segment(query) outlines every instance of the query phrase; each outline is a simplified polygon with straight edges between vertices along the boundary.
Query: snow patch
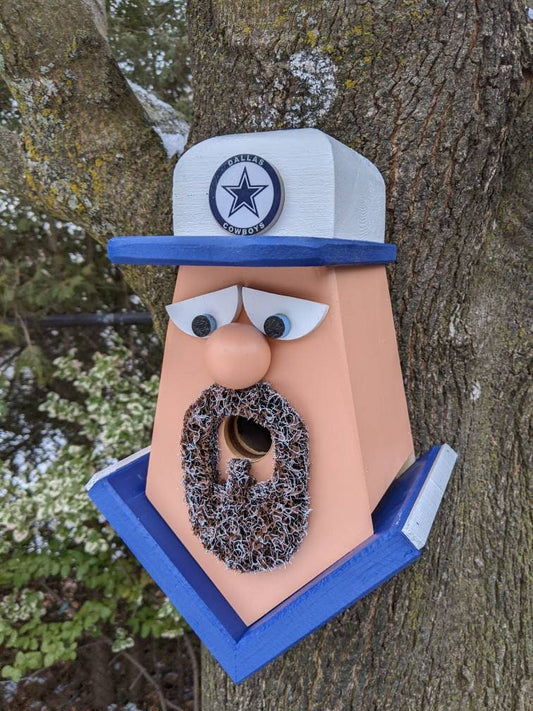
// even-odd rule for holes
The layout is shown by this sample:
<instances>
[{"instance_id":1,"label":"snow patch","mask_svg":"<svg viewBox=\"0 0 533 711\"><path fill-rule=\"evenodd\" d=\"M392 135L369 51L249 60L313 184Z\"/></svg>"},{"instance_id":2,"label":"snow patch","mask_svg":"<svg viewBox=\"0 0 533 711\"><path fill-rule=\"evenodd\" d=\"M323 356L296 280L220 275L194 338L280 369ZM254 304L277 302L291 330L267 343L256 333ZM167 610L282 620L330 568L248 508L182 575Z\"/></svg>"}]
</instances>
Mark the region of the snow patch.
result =
<instances>
[{"instance_id":1,"label":"snow patch","mask_svg":"<svg viewBox=\"0 0 533 711\"><path fill-rule=\"evenodd\" d=\"M472 390L470 394L470 399L475 402L476 401L480 398L482 392L481 387L479 382L475 381L473 385Z\"/></svg>"},{"instance_id":2,"label":"snow patch","mask_svg":"<svg viewBox=\"0 0 533 711\"><path fill-rule=\"evenodd\" d=\"M17 692L18 684L17 682L10 680L6 681L2 680L0 683L2 685L4 698L7 703L11 703L14 699Z\"/></svg>"},{"instance_id":3,"label":"snow patch","mask_svg":"<svg viewBox=\"0 0 533 711\"><path fill-rule=\"evenodd\" d=\"M163 101L152 93L146 90L134 82L128 81L137 98L143 107L149 119L152 126L160 137L169 158L175 155L182 155L188 136L189 130L189 125L171 105Z\"/></svg>"},{"instance_id":4,"label":"snow patch","mask_svg":"<svg viewBox=\"0 0 533 711\"><path fill-rule=\"evenodd\" d=\"M322 54L318 48L311 50L302 50L292 55L289 60L289 72L305 86L305 95L294 103L287 113L287 124L295 126L315 126L319 120L323 118L331 107L337 96L336 75L336 68L330 57Z\"/></svg>"},{"instance_id":5,"label":"snow patch","mask_svg":"<svg viewBox=\"0 0 533 711\"><path fill-rule=\"evenodd\" d=\"M188 128L187 133L183 134L179 133L167 133L160 131L157 127L155 129L162 141L164 147L169 158L177 154L178 156L182 154L184 150L188 134Z\"/></svg>"},{"instance_id":6,"label":"snow patch","mask_svg":"<svg viewBox=\"0 0 533 711\"><path fill-rule=\"evenodd\" d=\"M457 332L457 323L459 319L459 312L460 306L456 305L452 314L449 324L449 334L451 339L453 339Z\"/></svg>"}]
</instances>

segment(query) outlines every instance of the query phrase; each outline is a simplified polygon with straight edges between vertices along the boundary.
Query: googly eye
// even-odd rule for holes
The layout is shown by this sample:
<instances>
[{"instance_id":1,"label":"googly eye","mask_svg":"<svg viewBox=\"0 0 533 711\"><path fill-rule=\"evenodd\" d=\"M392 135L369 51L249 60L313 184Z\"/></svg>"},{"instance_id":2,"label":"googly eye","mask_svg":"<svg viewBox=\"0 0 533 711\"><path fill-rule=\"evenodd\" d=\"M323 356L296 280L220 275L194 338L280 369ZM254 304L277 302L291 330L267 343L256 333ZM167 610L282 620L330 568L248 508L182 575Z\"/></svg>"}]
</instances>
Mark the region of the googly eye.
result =
<instances>
[{"instance_id":1,"label":"googly eye","mask_svg":"<svg viewBox=\"0 0 533 711\"><path fill-rule=\"evenodd\" d=\"M242 292L243 304L248 317L255 327L268 337L280 340L293 340L307 335L320 324L328 312L329 305L289 296L281 295L245 287L243 287Z\"/></svg>"},{"instance_id":2,"label":"googly eye","mask_svg":"<svg viewBox=\"0 0 533 711\"><path fill-rule=\"evenodd\" d=\"M270 338L278 339L285 337L290 333L291 325L289 318L283 314L275 314L266 318L263 325L263 333Z\"/></svg>"},{"instance_id":3,"label":"googly eye","mask_svg":"<svg viewBox=\"0 0 533 711\"><path fill-rule=\"evenodd\" d=\"M236 285L230 287L198 296L171 304L166 309L174 325L182 331L194 337L205 338L218 328L235 320L240 312L242 305L240 287Z\"/></svg>"},{"instance_id":4,"label":"googly eye","mask_svg":"<svg viewBox=\"0 0 533 711\"><path fill-rule=\"evenodd\" d=\"M216 319L210 314L203 314L194 317L191 324L191 329L197 337L203 338L211 334L217 327Z\"/></svg>"}]
</instances>

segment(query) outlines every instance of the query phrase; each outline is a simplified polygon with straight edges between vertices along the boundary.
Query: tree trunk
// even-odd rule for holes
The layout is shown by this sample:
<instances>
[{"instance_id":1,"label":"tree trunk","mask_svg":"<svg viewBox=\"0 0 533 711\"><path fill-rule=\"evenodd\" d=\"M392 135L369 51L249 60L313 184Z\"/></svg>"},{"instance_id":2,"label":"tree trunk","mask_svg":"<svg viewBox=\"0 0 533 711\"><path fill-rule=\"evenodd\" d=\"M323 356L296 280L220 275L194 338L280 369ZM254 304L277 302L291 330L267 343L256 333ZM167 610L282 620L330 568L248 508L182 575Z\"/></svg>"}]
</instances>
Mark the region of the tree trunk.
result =
<instances>
[{"instance_id":1,"label":"tree trunk","mask_svg":"<svg viewBox=\"0 0 533 711\"><path fill-rule=\"evenodd\" d=\"M517 709L526 707L525 633L522 606L526 601L523 575L528 543L525 526L526 370L526 286L525 215L532 181L525 148L530 147L531 121L525 114L531 76L526 73L525 10L519 2L298 3L291 12L282 3L190 2L190 22L196 108L193 142L215 134L316 125L376 162L388 184L388 239L399 246L398 264L390 270L393 305L416 447L419 453L444 440L459 450L459 461L421 562L366 598L240 686L233 685L207 652L203 656L203 710L270 711L373 709Z\"/></svg>"},{"instance_id":2,"label":"tree trunk","mask_svg":"<svg viewBox=\"0 0 533 711\"><path fill-rule=\"evenodd\" d=\"M392 297L415 442L419 453L444 440L457 449L460 458L421 560L237 688L206 652L203 656L203 711L342 711L350 709L527 709L525 568L532 537L526 509L527 404L526 339L526 208L531 189L531 76L526 14L522 2L507 0L312 2L189 0L189 15L195 107L191 143L215 134L316 125L368 157L382 170L388 186L388 238L400 248L397 264L390 269ZM152 234L168 226L170 171L143 115L110 59L108 48L81 0L68 3L0 0L0 26L4 71L14 95L21 98L25 144L10 136L4 143L23 169L24 181L12 167L0 168L0 183L84 226L102 242L114 232ZM168 302L169 278L162 287L159 272L146 268L131 278L139 294L155 309ZM83 29L75 49L58 51L66 43L73 12ZM67 17L62 24L44 16L43 7L55 6ZM63 65L86 81L70 85ZM54 24L50 42L46 22Z\"/></svg>"}]
</instances>

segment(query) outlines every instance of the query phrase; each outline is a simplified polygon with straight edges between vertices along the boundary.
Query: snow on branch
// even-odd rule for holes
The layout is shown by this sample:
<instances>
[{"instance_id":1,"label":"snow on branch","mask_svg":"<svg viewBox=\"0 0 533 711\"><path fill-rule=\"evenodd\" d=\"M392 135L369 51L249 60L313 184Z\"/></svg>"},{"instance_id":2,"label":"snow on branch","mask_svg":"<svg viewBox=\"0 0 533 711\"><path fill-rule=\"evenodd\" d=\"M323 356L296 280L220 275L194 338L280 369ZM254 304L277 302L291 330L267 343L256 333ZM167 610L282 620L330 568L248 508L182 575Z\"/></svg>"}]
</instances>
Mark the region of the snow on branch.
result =
<instances>
[{"instance_id":1,"label":"snow on branch","mask_svg":"<svg viewBox=\"0 0 533 711\"><path fill-rule=\"evenodd\" d=\"M128 81L131 88L144 109L153 128L159 134L169 158L174 156L182 154L188 137L189 130L189 126L186 120L170 105L134 82Z\"/></svg>"}]
</instances>

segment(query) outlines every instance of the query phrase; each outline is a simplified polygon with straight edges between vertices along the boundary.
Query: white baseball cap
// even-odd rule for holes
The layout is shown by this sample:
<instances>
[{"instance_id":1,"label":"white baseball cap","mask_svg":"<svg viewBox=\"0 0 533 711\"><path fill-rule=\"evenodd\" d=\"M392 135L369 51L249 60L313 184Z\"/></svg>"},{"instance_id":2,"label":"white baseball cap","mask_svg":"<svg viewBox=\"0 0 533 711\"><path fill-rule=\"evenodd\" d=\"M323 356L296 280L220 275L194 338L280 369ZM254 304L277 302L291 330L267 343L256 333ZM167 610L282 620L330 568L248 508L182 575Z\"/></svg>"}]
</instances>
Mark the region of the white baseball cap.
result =
<instances>
[{"instance_id":1,"label":"white baseball cap","mask_svg":"<svg viewBox=\"0 0 533 711\"><path fill-rule=\"evenodd\" d=\"M115 237L108 242L108 255L117 264L252 266L309 266L389 263L396 258L396 246L384 243L385 217L385 184L379 171L371 162L355 151L317 129L295 129L289 130L229 135L210 138L195 145L180 157L174 172L173 197L173 236Z\"/></svg>"}]
</instances>

